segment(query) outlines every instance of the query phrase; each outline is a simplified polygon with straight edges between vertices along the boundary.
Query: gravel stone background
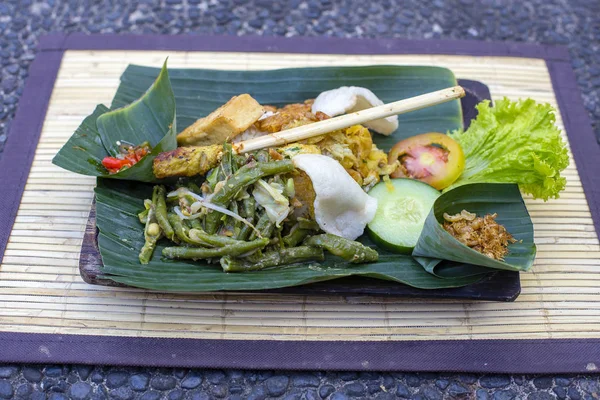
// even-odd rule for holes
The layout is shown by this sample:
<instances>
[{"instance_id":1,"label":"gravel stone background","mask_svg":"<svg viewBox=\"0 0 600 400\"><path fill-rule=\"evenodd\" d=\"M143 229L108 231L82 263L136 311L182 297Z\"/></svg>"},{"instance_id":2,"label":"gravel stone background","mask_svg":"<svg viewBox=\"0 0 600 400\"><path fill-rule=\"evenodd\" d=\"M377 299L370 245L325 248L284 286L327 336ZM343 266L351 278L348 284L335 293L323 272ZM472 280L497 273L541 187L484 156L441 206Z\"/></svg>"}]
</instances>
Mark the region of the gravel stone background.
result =
<instances>
[{"instance_id":1,"label":"gravel stone background","mask_svg":"<svg viewBox=\"0 0 600 400\"><path fill-rule=\"evenodd\" d=\"M431 400L454 399L498 400L524 399L531 400L569 399L578 400L597 400L600 396L600 377L538 376L464 375L352 372L326 372L238 371L120 368L80 366L26 366L0 365L0 399L98 400L103 399L130 400L156 400L160 399L177 400L239 399L256 400L274 399L297 400L328 400L368 399L385 400L400 399Z\"/></svg>"},{"instance_id":2,"label":"gravel stone background","mask_svg":"<svg viewBox=\"0 0 600 400\"><path fill-rule=\"evenodd\" d=\"M450 0L367 1L361 0L297 0L283 1L261 0L141 0L128 2L115 0L84 0L60 1L0 0L0 153L7 140L19 140L8 136L9 127L16 110L30 63L34 59L39 36L50 32L204 34L365 37L430 38L454 38L480 40L499 40L568 45L586 108L592 120L596 134L600 138L600 0ZM498 376L380 373L313 373L120 368L75 366L22 366L0 365L0 399L123 399L170 399L321 399L340 400L354 398L435 400L449 398L492 400L526 399L535 400L557 399L600 400L600 381L598 376Z\"/></svg>"}]
</instances>

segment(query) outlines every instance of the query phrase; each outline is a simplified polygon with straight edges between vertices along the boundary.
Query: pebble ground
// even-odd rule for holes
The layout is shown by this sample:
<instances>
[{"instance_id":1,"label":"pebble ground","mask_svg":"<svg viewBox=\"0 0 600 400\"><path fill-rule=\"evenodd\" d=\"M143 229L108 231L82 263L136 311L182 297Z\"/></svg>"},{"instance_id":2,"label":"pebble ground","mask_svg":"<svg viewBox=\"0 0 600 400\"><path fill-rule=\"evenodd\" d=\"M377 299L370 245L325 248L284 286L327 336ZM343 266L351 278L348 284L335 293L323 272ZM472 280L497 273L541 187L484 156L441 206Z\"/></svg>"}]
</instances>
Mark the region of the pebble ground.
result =
<instances>
[{"instance_id":1,"label":"pebble ground","mask_svg":"<svg viewBox=\"0 0 600 400\"><path fill-rule=\"evenodd\" d=\"M130 400L156 400L160 399L177 400L241 399L254 400L276 399L295 400L401 399L430 400L458 399L495 400L527 399L532 400L570 399L577 400L597 400L600 396L600 376L553 376L453 375L429 373L418 374L358 372L309 372L214 370L152 369L49 365L45 366L26 366L0 365L0 399L98 400L103 399Z\"/></svg>"},{"instance_id":2,"label":"pebble ground","mask_svg":"<svg viewBox=\"0 0 600 400\"><path fill-rule=\"evenodd\" d=\"M2 0L0 6L0 153L7 140L19 140L8 133L40 35L51 32L201 34L364 37L427 38L450 38L480 40L499 40L568 45L585 106L592 120L596 135L600 139L600 0L437 0L429 1L297 0L283 1L261 0L141 0L128 2L115 0L81 0L59 1ZM600 400L599 376L498 376L419 374L292 372L227 371L123 368L76 366L22 366L0 365L0 399L43 399L58 400L115 399L119 400L188 399L322 399L339 400L356 398L381 399L452 399L503 400L518 399L541 400L553 399Z\"/></svg>"}]
</instances>

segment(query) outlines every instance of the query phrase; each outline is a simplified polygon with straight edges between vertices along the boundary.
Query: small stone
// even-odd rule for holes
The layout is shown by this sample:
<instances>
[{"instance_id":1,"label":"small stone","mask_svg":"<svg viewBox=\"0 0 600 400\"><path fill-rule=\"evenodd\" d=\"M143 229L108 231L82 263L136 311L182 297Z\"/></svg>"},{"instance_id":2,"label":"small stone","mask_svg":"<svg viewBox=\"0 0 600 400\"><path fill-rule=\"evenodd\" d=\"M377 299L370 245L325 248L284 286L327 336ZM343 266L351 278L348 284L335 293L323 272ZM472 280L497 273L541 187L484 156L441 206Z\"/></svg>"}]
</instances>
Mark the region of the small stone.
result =
<instances>
[{"instance_id":1,"label":"small stone","mask_svg":"<svg viewBox=\"0 0 600 400\"><path fill-rule=\"evenodd\" d=\"M49 400L68 400L68 398L65 394L61 393L53 393L49 395Z\"/></svg>"},{"instance_id":2,"label":"small stone","mask_svg":"<svg viewBox=\"0 0 600 400\"><path fill-rule=\"evenodd\" d=\"M234 394L238 394L243 392L244 390L244 388L242 386L238 385L231 385L229 388L229 393Z\"/></svg>"},{"instance_id":3,"label":"small stone","mask_svg":"<svg viewBox=\"0 0 600 400\"><path fill-rule=\"evenodd\" d=\"M180 389L176 389L168 393L168 400L179 400L183 399L184 395L184 391Z\"/></svg>"},{"instance_id":4,"label":"small stone","mask_svg":"<svg viewBox=\"0 0 600 400\"><path fill-rule=\"evenodd\" d=\"M319 396L323 399L325 399L335 391L335 387L332 385L327 384L322 386L319 389Z\"/></svg>"},{"instance_id":5,"label":"small stone","mask_svg":"<svg viewBox=\"0 0 600 400\"><path fill-rule=\"evenodd\" d=\"M258 381L264 381L274 375L272 371L260 371L257 375L253 375L256 376Z\"/></svg>"},{"instance_id":6,"label":"small stone","mask_svg":"<svg viewBox=\"0 0 600 400\"><path fill-rule=\"evenodd\" d=\"M527 381L524 376L520 375L515 375L517 376L513 376L513 379L514 383L520 386L521 386L525 385Z\"/></svg>"},{"instance_id":7,"label":"small stone","mask_svg":"<svg viewBox=\"0 0 600 400\"><path fill-rule=\"evenodd\" d=\"M250 393L247 398L247 400L262 400L266 399L267 395L267 391L265 387L262 385L258 385L260 386L255 386Z\"/></svg>"},{"instance_id":8,"label":"small stone","mask_svg":"<svg viewBox=\"0 0 600 400\"><path fill-rule=\"evenodd\" d=\"M17 387L16 394L17 397L28 397L33 393L33 389L32 385L28 384L21 384L21 385Z\"/></svg>"},{"instance_id":9,"label":"small stone","mask_svg":"<svg viewBox=\"0 0 600 400\"><path fill-rule=\"evenodd\" d=\"M215 384L221 384L225 382L226 378L225 374L223 372L219 371L212 371L205 374L206 378L210 383Z\"/></svg>"},{"instance_id":10,"label":"small stone","mask_svg":"<svg viewBox=\"0 0 600 400\"><path fill-rule=\"evenodd\" d=\"M476 383L477 381L477 376L470 374L464 374L458 376L458 380L463 383L470 385Z\"/></svg>"},{"instance_id":11,"label":"small stone","mask_svg":"<svg viewBox=\"0 0 600 400\"><path fill-rule=\"evenodd\" d=\"M507 390L496 391L493 396L493 400L511 400L515 398L517 393L514 390L511 389Z\"/></svg>"},{"instance_id":12,"label":"small stone","mask_svg":"<svg viewBox=\"0 0 600 400\"><path fill-rule=\"evenodd\" d=\"M49 377L60 377L62 374L62 368L59 366L47 366L45 370L45 375Z\"/></svg>"},{"instance_id":13,"label":"small stone","mask_svg":"<svg viewBox=\"0 0 600 400\"><path fill-rule=\"evenodd\" d=\"M82 381L85 381L90 375L94 369L95 368L88 365L78 365L76 369L78 374Z\"/></svg>"},{"instance_id":14,"label":"small stone","mask_svg":"<svg viewBox=\"0 0 600 400\"><path fill-rule=\"evenodd\" d=\"M320 380L316 376L307 374L304 374L300 375L296 375L292 376L292 385L295 387L303 388L312 387L318 387L320 383Z\"/></svg>"},{"instance_id":15,"label":"small stone","mask_svg":"<svg viewBox=\"0 0 600 400\"><path fill-rule=\"evenodd\" d=\"M393 388L396 383L395 379L391 376L387 375L383 377L383 387L388 391Z\"/></svg>"},{"instance_id":16,"label":"small stone","mask_svg":"<svg viewBox=\"0 0 600 400\"><path fill-rule=\"evenodd\" d=\"M566 399L567 391L564 387L558 386L554 388L553 387L553 391L556 395L559 400L563 400Z\"/></svg>"},{"instance_id":17,"label":"small stone","mask_svg":"<svg viewBox=\"0 0 600 400\"><path fill-rule=\"evenodd\" d=\"M449 383L450 382L446 379L438 379L437 381L436 379L435 385L442 390L444 390L448 387Z\"/></svg>"},{"instance_id":18,"label":"small stone","mask_svg":"<svg viewBox=\"0 0 600 400\"><path fill-rule=\"evenodd\" d=\"M188 370L179 368L173 369L173 372L172 372L175 377L179 379L183 379L186 375L188 372Z\"/></svg>"},{"instance_id":19,"label":"small stone","mask_svg":"<svg viewBox=\"0 0 600 400\"><path fill-rule=\"evenodd\" d=\"M27 367L23 369L23 376L27 381L32 382L39 382L41 381L43 376L41 372L38 369Z\"/></svg>"},{"instance_id":20,"label":"small stone","mask_svg":"<svg viewBox=\"0 0 600 400\"><path fill-rule=\"evenodd\" d=\"M280 396L285 393L289 383L289 378L286 376L275 376L266 380L266 385L268 394L274 397Z\"/></svg>"},{"instance_id":21,"label":"small stone","mask_svg":"<svg viewBox=\"0 0 600 400\"><path fill-rule=\"evenodd\" d=\"M305 400L318 400L319 398L315 389L308 389L304 394L304 396Z\"/></svg>"},{"instance_id":22,"label":"small stone","mask_svg":"<svg viewBox=\"0 0 600 400\"><path fill-rule=\"evenodd\" d=\"M161 397L161 393L156 391L151 390L146 392L140 397L140 400L159 400Z\"/></svg>"},{"instance_id":23,"label":"small stone","mask_svg":"<svg viewBox=\"0 0 600 400\"><path fill-rule=\"evenodd\" d=\"M335 392L337 393L332 394L330 398L330 400L348 400L348 397L344 394L340 392Z\"/></svg>"},{"instance_id":24,"label":"small stone","mask_svg":"<svg viewBox=\"0 0 600 400\"><path fill-rule=\"evenodd\" d=\"M375 372L363 371L359 373L359 379L364 380L378 380L380 376L380 374Z\"/></svg>"},{"instance_id":25,"label":"small stone","mask_svg":"<svg viewBox=\"0 0 600 400\"><path fill-rule=\"evenodd\" d=\"M434 386L428 386L424 388L423 389L423 394L427 400L442 400L443 398L442 392L436 387Z\"/></svg>"},{"instance_id":26,"label":"small stone","mask_svg":"<svg viewBox=\"0 0 600 400\"><path fill-rule=\"evenodd\" d=\"M478 389L476 392L476 400L489 400L489 396L487 391L483 389Z\"/></svg>"},{"instance_id":27,"label":"small stone","mask_svg":"<svg viewBox=\"0 0 600 400\"><path fill-rule=\"evenodd\" d=\"M370 395L383 391L378 383L368 383L367 386L367 391Z\"/></svg>"},{"instance_id":28,"label":"small stone","mask_svg":"<svg viewBox=\"0 0 600 400\"><path fill-rule=\"evenodd\" d=\"M213 385L210 390L213 395L218 398L223 398L227 396L228 390L227 386L223 384L219 385Z\"/></svg>"},{"instance_id":29,"label":"small stone","mask_svg":"<svg viewBox=\"0 0 600 400\"><path fill-rule=\"evenodd\" d=\"M150 378L148 374L143 373L141 374L135 374L131 376L130 380L130 384L131 388L135 391L146 391L149 385Z\"/></svg>"},{"instance_id":30,"label":"small stone","mask_svg":"<svg viewBox=\"0 0 600 400\"><path fill-rule=\"evenodd\" d=\"M569 387L567 394L571 400L579 400L581 399L581 395L577 388L572 386L573 387Z\"/></svg>"},{"instance_id":31,"label":"small stone","mask_svg":"<svg viewBox=\"0 0 600 400\"><path fill-rule=\"evenodd\" d=\"M88 383L82 382L76 382L71 388L69 392L69 398L76 400L85 400L89 397L92 392L92 387Z\"/></svg>"},{"instance_id":32,"label":"small stone","mask_svg":"<svg viewBox=\"0 0 600 400\"><path fill-rule=\"evenodd\" d=\"M56 379L45 378L42 382L42 386L49 388L50 391L63 393L67 391L68 387L68 384L63 380L62 379L57 381ZM43 384L45 383L46 379L49 384L45 385ZM52 382L51 384L49 383Z\"/></svg>"},{"instance_id":33,"label":"small stone","mask_svg":"<svg viewBox=\"0 0 600 400\"><path fill-rule=\"evenodd\" d=\"M165 391L170 390L175 388L177 383L175 378L171 376L161 374L154 376L151 380L151 387L156 390Z\"/></svg>"},{"instance_id":34,"label":"small stone","mask_svg":"<svg viewBox=\"0 0 600 400\"><path fill-rule=\"evenodd\" d=\"M401 383L400 382L397 386L396 391L396 396L402 398L410 398L411 394L409 388L405 385Z\"/></svg>"},{"instance_id":35,"label":"small stone","mask_svg":"<svg viewBox=\"0 0 600 400\"><path fill-rule=\"evenodd\" d=\"M31 400L46 400L47 398L46 394L43 392L37 391L35 391L31 394L30 399Z\"/></svg>"},{"instance_id":36,"label":"small stone","mask_svg":"<svg viewBox=\"0 0 600 400\"><path fill-rule=\"evenodd\" d=\"M6 380L2 379L4 380L0 380L0 398L5 399L10 399L13 397L14 391L10 381Z\"/></svg>"},{"instance_id":37,"label":"small stone","mask_svg":"<svg viewBox=\"0 0 600 400\"><path fill-rule=\"evenodd\" d=\"M366 391L365 387L362 383L358 382L352 382L354 383L346 384L342 389L348 396L353 397L360 397L365 395Z\"/></svg>"},{"instance_id":38,"label":"small stone","mask_svg":"<svg viewBox=\"0 0 600 400\"><path fill-rule=\"evenodd\" d=\"M533 379L533 383L536 388L541 389L547 389L552 387L553 381L552 377L546 376L543 376Z\"/></svg>"},{"instance_id":39,"label":"small stone","mask_svg":"<svg viewBox=\"0 0 600 400\"><path fill-rule=\"evenodd\" d=\"M17 374L18 372L18 368L13 366L1 366L0 369L0 378L10 378Z\"/></svg>"},{"instance_id":40,"label":"small stone","mask_svg":"<svg viewBox=\"0 0 600 400\"><path fill-rule=\"evenodd\" d=\"M132 400L135 396L135 395L131 388L130 388L126 386L121 386L120 388L114 389L110 391L110 397L117 400Z\"/></svg>"},{"instance_id":41,"label":"small stone","mask_svg":"<svg viewBox=\"0 0 600 400\"><path fill-rule=\"evenodd\" d=\"M406 381L409 386L414 387L419 387L421 383L421 380L419 376L414 374L407 374L406 377Z\"/></svg>"},{"instance_id":42,"label":"small stone","mask_svg":"<svg viewBox=\"0 0 600 400\"><path fill-rule=\"evenodd\" d=\"M393 400L394 398L394 397L391 393L383 392L382 392L375 397L375 400Z\"/></svg>"},{"instance_id":43,"label":"small stone","mask_svg":"<svg viewBox=\"0 0 600 400\"><path fill-rule=\"evenodd\" d=\"M573 381L572 378L564 377L555 377L555 383L560 386L564 387L568 387L572 382Z\"/></svg>"},{"instance_id":44,"label":"small stone","mask_svg":"<svg viewBox=\"0 0 600 400\"><path fill-rule=\"evenodd\" d=\"M128 380L129 377L127 373L122 371L115 371L117 372L112 372L107 375L106 384L107 388L118 388L126 384Z\"/></svg>"},{"instance_id":45,"label":"small stone","mask_svg":"<svg viewBox=\"0 0 600 400\"><path fill-rule=\"evenodd\" d=\"M12 77L8 77L2 80L2 88L5 94L9 93L16 89L17 85L17 80Z\"/></svg>"},{"instance_id":46,"label":"small stone","mask_svg":"<svg viewBox=\"0 0 600 400\"><path fill-rule=\"evenodd\" d=\"M581 388L584 392L596 395L596 394L600 394L600 388L597 382L591 379L582 379L580 382L580 386Z\"/></svg>"},{"instance_id":47,"label":"small stone","mask_svg":"<svg viewBox=\"0 0 600 400\"><path fill-rule=\"evenodd\" d=\"M481 386L485 388L501 388L510 385L510 377L506 376L496 375L486 376L481 377L479 381Z\"/></svg>"},{"instance_id":48,"label":"small stone","mask_svg":"<svg viewBox=\"0 0 600 400\"><path fill-rule=\"evenodd\" d=\"M104 381L104 377L103 376L100 372L96 371L92 373L91 378L90 378L92 382L97 383L101 383Z\"/></svg>"},{"instance_id":49,"label":"small stone","mask_svg":"<svg viewBox=\"0 0 600 400\"><path fill-rule=\"evenodd\" d=\"M463 396L470 393L471 391L462 385L456 382L454 382L449 386L448 390L448 394L453 397L458 397Z\"/></svg>"},{"instance_id":50,"label":"small stone","mask_svg":"<svg viewBox=\"0 0 600 400\"><path fill-rule=\"evenodd\" d=\"M339 378L344 381L350 381L358 379L358 373L354 372L343 372L339 373Z\"/></svg>"},{"instance_id":51,"label":"small stone","mask_svg":"<svg viewBox=\"0 0 600 400\"><path fill-rule=\"evenodd\" d=\"M554 396L546 392L532 392L534 393L530 393L527 398L529 400L554 400Z\"/></svg>"},{"instance_id":52,"label":"small stone","mask_svg":"<svg viewBox=\"0 0 600 400\"><path fill-rule=\"evenodd\" d=\"M16 64L11 64L5 68L5 72L6 71L9 73L14 75L15 74L19 71L19 66Z\"/></svg>"},{"instance_id":53,"label":"small stone","mask_svg":"<svg viewBox=\"0 0 600 400\"><path fill-rule=\"evenodd\" d=\"M202 377L199 373L191 371L187 375L183 380L181 383L181 387L185 389L194 389L202 384Z\"/></svg>"},{"instance_id":54,"label":"small stone","mask_svg":"<svg viewBox=\"0 0 600 400\"><path fill-rule=\"evenodd\" d=\"M297 393L293 393L283 397L283 399L281 400L299 400L301 399L301 395Z\"/></svg>"}]
</instances>

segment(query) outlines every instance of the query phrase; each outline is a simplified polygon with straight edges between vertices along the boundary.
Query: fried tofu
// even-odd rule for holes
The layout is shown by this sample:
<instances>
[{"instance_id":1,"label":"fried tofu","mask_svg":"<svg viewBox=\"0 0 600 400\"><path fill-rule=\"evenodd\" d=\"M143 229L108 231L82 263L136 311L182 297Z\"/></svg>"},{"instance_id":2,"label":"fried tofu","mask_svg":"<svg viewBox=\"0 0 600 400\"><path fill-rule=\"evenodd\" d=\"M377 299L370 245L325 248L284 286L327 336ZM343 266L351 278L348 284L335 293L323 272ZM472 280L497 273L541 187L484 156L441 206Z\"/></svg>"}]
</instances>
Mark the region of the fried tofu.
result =
<instances>
[{"instance_id":1,"label":"fried tofu","mask_svg":"<svg viewBox=\"0 0 600 400\"><path fill-rule=\"evenodd\" d=\"M155 176L160 179L168 177L188 177L205 174L219 163L222 155L223 146L220 143L208 146L198 146L180 147L171 151L161 153L153 160L153 171Z\"/></svg>"},{"instance_id":2,"label":"fried tofu","mask_svg":"<svg viewBox=\"0 0 600 400\"><path fill-rule=\"evenodd\" d=\"M248 94L242 94L233 97L225 104L207 116L198 120L193 124L188 127L177 136L177 141L180 146L203 146L215 144L221 144L229 140L242 133L258 120L264 114L264 108L253 98Z\"/></svg>"}]
</instances>

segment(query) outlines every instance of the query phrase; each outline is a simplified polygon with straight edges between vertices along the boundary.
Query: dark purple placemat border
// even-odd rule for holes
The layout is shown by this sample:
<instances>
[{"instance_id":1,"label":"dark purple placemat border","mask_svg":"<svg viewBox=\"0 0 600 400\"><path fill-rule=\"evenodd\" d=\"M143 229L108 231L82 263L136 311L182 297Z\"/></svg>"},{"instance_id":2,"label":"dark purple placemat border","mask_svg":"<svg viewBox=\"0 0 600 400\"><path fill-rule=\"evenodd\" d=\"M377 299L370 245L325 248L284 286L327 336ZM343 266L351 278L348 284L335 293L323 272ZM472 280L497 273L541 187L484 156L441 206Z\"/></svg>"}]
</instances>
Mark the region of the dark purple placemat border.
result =
<instances>
[{"instance_id":1,"label":"dark purple placemat border","mask_svg":"<svg viewBox=\"0 0 600 400\"><path fill-rule=\"evenodd\" d=\"M215 340L155 338L112 337L104 336L0 333L1 352L0 359L5 362L116 365L163 367L196 367L250 369L320 370L431 371L447 372L514 373L597 373L600 366L600 340L588 339L581 340L557 339L523 340L439 340L390 342L384 341L313 341Z\"/></svg>"},{"instance_id":2,"label":"dark purple placemat border","mask_svg":"<svg viewBox=\"0 0 600 400\"><path fill-rule=\"evenodd\" d=\"M29 73L16 115L11 125L7 143L0 158L0 266L9 239L32 163L56 77L62 60L63 50L48 50L39 53L29 69Z\"/></svg>"},{"instance_id":3,"label":"dark purple placemat border","mask_svg":"<svg viewBox=\"0 0 600 400\"><path fill-rule=\"evenodd\" d=\"M600 339L588 339L392 341L267 341L149 338L19 333L0 332L0 362L62 363L266 369L452 371L502 373L566 373L597 372L600 368ZM594 174L595 164L600 158L600 148L595 141L588 115L585 111L565 47L524 44L441 40L421 41L384 39L303 38L167 36L149 35L108 35L57 34L43 37L40 42L38 55L32 66L0 165L0 182L4 183L0 196L0 256L4 252L30 167L63 53L66 49L274 52L354 54L453 54L479 56L505 56L539 58L546 60L571 146L596 227L600 235L600 177Z\"/></svg>"}]
</instances>

